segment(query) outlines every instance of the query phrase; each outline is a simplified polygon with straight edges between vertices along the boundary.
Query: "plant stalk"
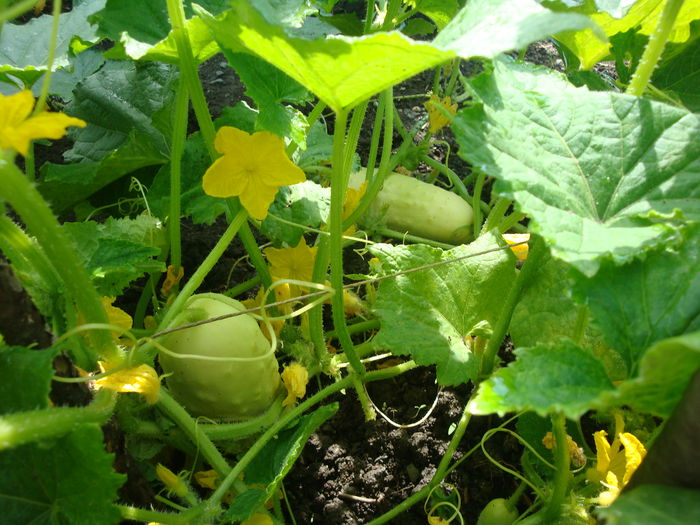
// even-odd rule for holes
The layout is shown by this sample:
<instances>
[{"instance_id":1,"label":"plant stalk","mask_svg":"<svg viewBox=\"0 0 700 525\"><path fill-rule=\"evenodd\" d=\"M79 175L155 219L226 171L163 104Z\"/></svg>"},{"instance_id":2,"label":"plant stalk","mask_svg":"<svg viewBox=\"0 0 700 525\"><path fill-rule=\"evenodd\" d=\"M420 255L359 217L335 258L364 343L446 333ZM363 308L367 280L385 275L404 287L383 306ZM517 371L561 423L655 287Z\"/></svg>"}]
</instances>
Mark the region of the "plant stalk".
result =
<instances>
[{"instance_id":1,"label":"plant stalk","mask_svg":"<svg viewBox=\"0 0 700 525\"><path fill-rule=\"evenodd\" d=\"M544 523L556 523L561 513L562 508L568 489L571 477L570 466L570 457L567 439L566 426L566 417L562 414L552 415L552 427L556 445L554 450L556 470L554 480L554 487L552 495L547 505L544 510Z\"/></svg>"}]
</instances>

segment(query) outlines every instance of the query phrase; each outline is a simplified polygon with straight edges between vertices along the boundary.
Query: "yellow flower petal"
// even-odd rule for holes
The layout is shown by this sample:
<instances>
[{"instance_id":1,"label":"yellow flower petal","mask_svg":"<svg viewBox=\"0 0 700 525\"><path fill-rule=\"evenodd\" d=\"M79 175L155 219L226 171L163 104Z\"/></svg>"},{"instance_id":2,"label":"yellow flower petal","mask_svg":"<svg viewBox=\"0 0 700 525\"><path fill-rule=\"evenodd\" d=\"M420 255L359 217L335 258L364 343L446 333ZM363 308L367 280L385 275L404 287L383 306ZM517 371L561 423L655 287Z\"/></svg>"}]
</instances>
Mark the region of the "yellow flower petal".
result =
<instances>
[{"instance_id":1,"label":"yellow flower petal","mask_svg":"<svg viewBox=\"0 0 700 525\"><path fill-rule=\"evenodd\" d=\"M270 516L266 514L257 513L247 520L241 522L241 525L273 525L273 522Z\"/></svg>"},{"instance_id":2,"label":"yellow flower petal","mask_svg":"<svg viewBox=\"0 0 700 525\"><path fill-rule=\"evenodd\" d=\"M87 124L82 120L59 113L41 112L34 116L30 117L34 101L33 95L27 89L13 95L7 96L0 95L0 149L14 149L23 155L27 154L30 142L35 139L45 138L56 139L64 135L68 126L76 126L83 127Z\"/></svg>"},{"instance_id":3,"label":"yellow flower petal","mask_svg":"<svg viewBox=\"0 0 700 525\"><path fill-rule=\"evenodd\" d=\"M279 249L275 248L266 248L263 252L267 258L270 265L271 276L274 280L289 279L293 279L303 281L311 281L314 263L318 247L309 247L303 237L296 247Z\"/></svg>"},{"instance_id":4,"label":"yellow flower petal","mask_svg":"<svg viewBox=\"0 0 700 525\"><path fill-rule=\"evenodd\" d=\"M304 172L291 162L286 154L284 141L279 137L267 131L257 132L251 135L237 128L223 126L217 133L214 146L223 156L215 161L203 176L203 190L209 195L222 198L239 196L242 204L253 218L263 220L280 186L298 183L305 180Z\"/></svg>"},{"instance_id":5,"label":"yellow flower petal","mask_svg":"<svg viewBox=\"0 0 700 525\"><path fill-rule=\"evenodd\" d=\"M428 112L429 120L429 129L430 133L434 134L452 121L451 119L444 114L444 111L452 115L456 114L458 106L457 104L452 104L451 97L446 97L442 99L435 94L432 94L428 102L424 103L424 106Z\"/></svg>"},{"instance_id":6,"label":"yellow flower petal","mask_svg":"<svg viewBox=\"0 0 700 525\"><path fill-rule=\"evenodd\" d=\"M172 265L168 265L165 279L161 287L161 292L162 296L167 297L170 293L172 288L181 280L184 275L184 269L181 265L177 274L175 274L175 267Z\"/></svg>"},{"instance_id":7,"label":"yellow flower petal","mask_svg":"<svg viewBox=\"0 0 700 525\"><path fill-rule=\"evenodd\" d=\"M219 477L216 471L212 469L207 471L199 471L194 474L194 478L197 483L204 488L215 490L218 486L218 479Z\"/></svg>"},{"instance_id":8,"label":"yellow flower petal","mask_svg":"<svg viewBox=\"0 0 700 525\"><path fill-rule=\"evenodd\" d=\"M306 387L309 377L308 372L304 366L297 362L293 362L285 367L281 375L282 380L287 390L288 394L283 402L283 406L287 406L295 403L297 399L305 397L306 391Z\"/></svg>"},{"instance_id":9,"label":"yellow flower petal","mask_svg":"<svg viewBox=\"0 0 700 525\"><path fill-rule=\"evenodd\" d=\"M117 326L126 330L131 330L133 323L132 317L126 312L120 308L112 305L116 298L110 297L102 297L101 300L107 314L109 323L110 324ZM113 334L114 338L117 339L124 334L115 331Z\"/></svg>"},{"instance_id":10,"label":"yellow flower petal","mask_svg":"<svg viewBox=\"0 0 700 525\"><path fill-rule=\"evenodd\" d=\"M621 433L619 437L625 452L625 471L622 482L622 487L626 486L632 476L641 463L646 454L646 450L643 444L631 433Z\"/></svg>"},{"instance_id":11,"label":"yellow flower petal","mask_svg":"<svg viewBox=\"0 0 700 525\"><path fill-rule=\"evenodd\" d=\"M618 484L618 480L616 476L611 472L609 472L606 478L606 482L604 484L608 490L601 492L598 497L598 503L603 506L608 506L612 504L618 496L620 492L620 488Z\"/></svg>"},{"instance_id":12,"label":"yellow flower petal","mask_svg":"<svg viewBox=\"0 0 700 525\"><path fill-rule=\"evenodd\" d=\"M119 370L95 381L95 388L99 389L104 388L118 392L127 393L138 393L144 395L148 403L155 403L158 399L160 392L160 382L156 371L151 367L145 364L135 367ZM114 368L110 363L98 362L102 372L107 372Z\"/></svg>"},{"instance_id":13,"label":"yellow flower petal","mask_svg":"<svg viewBox=\"0 0 700 525\"><path fill-rule=\"evenodd\" d=\"M505 241L510 245L516 244L529 241L530 234L503 234L502 236ZM528 244L519 244L519 245L510 247L511 249L518 259L523 261L527 259L528 251L529 251Z\"/></svg>"}]
</instances>

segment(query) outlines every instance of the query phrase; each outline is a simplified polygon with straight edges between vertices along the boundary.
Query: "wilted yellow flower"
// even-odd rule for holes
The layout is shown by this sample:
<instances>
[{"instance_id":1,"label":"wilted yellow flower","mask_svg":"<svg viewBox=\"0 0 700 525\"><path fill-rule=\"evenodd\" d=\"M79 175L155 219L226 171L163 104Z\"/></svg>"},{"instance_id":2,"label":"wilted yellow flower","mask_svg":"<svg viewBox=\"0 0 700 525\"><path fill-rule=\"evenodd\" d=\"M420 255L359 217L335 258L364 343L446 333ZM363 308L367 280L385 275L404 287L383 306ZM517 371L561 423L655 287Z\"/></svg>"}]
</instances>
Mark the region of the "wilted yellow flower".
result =
<instances>
[{"instance_id":1,"label":"wilted yellow flower","mask_svg":"<svg viewBox=\"0 0 700 525\"><path fill-rule=\"evenodd\" d=\"M306 392L306 388L309 378L308 372L304 366L297 362L293 362L285 367L281 375L282 380L288 392L287 396L283 402L283 406L287 406L295 403L297 399L305 397Z\"/></svg>"},{"instance_id":2,"label":"wilted yellow flower","mask_svg":"<svg viewBox=\"0 0 700 525\"><path fill-rule=\"evenodd\" d=\"M527 259L529 249L528 244L520 244L517 243L523 243L529 241L530 234L503 234L502 237L509 245L519 244L515 246L512 246L511 249L516 256L518 260L523 261Z\"/></svg>"},{"instance_id":3,"label":"wilted yellow flower","mask_svg":"<svg viewBox=\"0 0 700 525\"><path fill-rule=\"evenodd\" d=\"M431 525L449 525L450 522L444 519L439 516L433 515L427 517L428 524Z\"/></svg>"},{"instance_id":4,"label":"wilted yellow flower","mask_svg":"<svg viewBox=\"0 0 700 525\"><path fill-rule=\"evenodd\" d=\"M432 94L428 102L424 103L424 106L428 112L429 120L429 130L431 134L434 134L451 122L450 118L444 115L442 110L446 110L450 115L455 115L458 107L457 103L453 104L450 97L446 97L442 99L435 94Z\"/></svg>"},{"instance_id":5,"label":"wilted yellow flower","mask_svg":"<svg viewBox=\"0 0 700 525\"><path fill-rule=\"evenodd\" d=\"M281 138L267 131L256 132L252 135L240 129L224 126L217 133L215 141L215 149L223 155L208 168L203 178L203 189L208 195L222 198L239 196L242 204L253 218L261 220L266 217L269 206L273 201L279 187L306 181L304 172L290 161L285 152L285 143Z\"/></svg>"},{"instance_id":6,"label":"wilted yellow flower","mask_svg":"<svg viewBox=\"0 0 700 525\"><path fill-rule=\"evenodd\" d=\"M256 513L249 519L242 522L241 525L273 525L272 518L266 514Z\"/></svg>"},{"instance_id":7,"label":"wilted yellow flower","mask_svg":"<svg viewBox=\"0 0 700 525\"><path fill-rule=\"evenodd\" d=\"M104 388L118 392L127 393L138 393L144 395L148 403L154 403L158 400L160 392L160 383L157 372L150 366L144 364L139 366L119 370L95 381L95 388L99 389ZM109 363L97 362L102 373L108 372L115 367Z\"/></svg>"},{"instance_id":8,"label":"wilted yellow flower","mask_svg":"<svg viewBox=\"0 0 700 525\"><path fill-rule=\"evenodd\" d=\"M279 249L270 247L263 251L270 264L270 269L273 280L290 279L310 282L311 280L315 258L318 247L309 247L303 237L295 248L285 248Z\"/></svg>"},{"instance_id":9,"label":"wilted yellow flower","mask_svg":"<svg viewBox=\"0 0 700 525\"><path fill-rule=\"evenodd\" d=\"M578 445L571 436L567 434L567 445L571 462L577 468L585 465L587 461L583 448L579 447ZM547 432L543 438L542 443L547 449L552 450L555 448L556 444L552 432Z\"/></svg>"},{"instance_id":10,"label":"wilted yellow flower","mask_svg":"<svg viewBox=\"0 0 700 525\"><path fill-rule=\"evenodd\" d=\"M0 149L13 149L23 155L27 154L30 142L35 139L45 138L54 139L61 138L66 132L67 126L76 126L83 127L87 125L83 120L60 113L40 112L34 116L30 117L35 102L31 91L25 89L15 94L7 96L0 94Z\"/></svg>"},{"instance_id":11,"label":"wilted yellow flower","mask_svg":"<svg viewBox=\"0 0 700 525\"><path fill-rule=\"evenodd\" d=\"M166 298L170 293L172 288L183 278L184 274L184 268L180 266L176 275L175 272L175 267L172 265L168 265L166 273L166 277L161 287L161 295Z\"/></svg>"},{"instance_id":12,"label":"wilted yellow flower","mask_svg":"<svg viewBox=\"0 0 700 525\"><path fill-rule=\"evenodd\" d=\"M156 474L161 481L171 493L173 493L182 498L186 496L188 491L186 484L182 479L165 466L159 463L156 467Z\"/></svg>"},{"instance_id":13,"label":"wilted yellow flower","mask_svg":"<svg viewBox=\"0 0 700 525\"><path fill-rule=\"evenodd\" d=\"M615 500L622 488L626 485L646 454L646 450L642 443L632 434L623 432L624 428L624 421L621 415L616 414L616 436L611 444L606 440L607 433L603 430L594 433L597 460L596 469L597 477L607 489L600 494L598 500L601 505L608 506Z\"/></svg>"}]
</instances>

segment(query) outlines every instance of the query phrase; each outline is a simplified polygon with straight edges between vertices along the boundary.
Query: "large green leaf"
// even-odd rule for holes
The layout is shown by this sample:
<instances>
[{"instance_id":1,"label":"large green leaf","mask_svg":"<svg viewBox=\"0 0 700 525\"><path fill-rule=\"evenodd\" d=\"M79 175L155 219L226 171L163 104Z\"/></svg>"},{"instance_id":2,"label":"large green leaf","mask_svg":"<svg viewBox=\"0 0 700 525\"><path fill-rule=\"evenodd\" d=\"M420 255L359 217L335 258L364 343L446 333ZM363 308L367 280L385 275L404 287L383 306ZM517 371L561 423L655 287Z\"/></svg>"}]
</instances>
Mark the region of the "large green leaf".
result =
<instances>
[{"instance_id":1,"label":"large green leaf","mask_svg":"<svg viewBox=\"0 0 700 525\"><path fill-rule=\"evenodd\" d=\"M668 59L663 60L654 73L652 80L653 85L678 97L685 107L696 113L700 112L700 38L696 38L693 42L683 48L681 52Z\"/></svg>"},{"instance_id":2,"label":"large green leaf","mask_svg":"<svg viewBox=\"0 0 700 525\"><path fill-rule=\"evenodd\" d=\"M96 425L85 425L67 435L48 444L33 443L0 452L0 507L3 511L2 520L9 524L53 525L60 523L69 523L73 525L116 525L120 520L120 512L113 503L117 498L117 491L125 478L112 470L113 455L106 453L104 449L102 433Z\"/></svg>"},{"instance_id":3,"label":"large green leaf","mask_svg":"<svg viewBox=\"0 0 700 525\"><path fill-rule=\"evenodd\" d=\"M23 80L29 86L46 71L49 48L49 41L53 19L52 15L43 15L22 25L7 23L3 27L0 36L0 74L9 73ZM94 29L88 21L88 17L103 7L106 0L86 0L73 8L71 12L60 15L59 28L56 41L53 69L68 66L72 40L78 39L84 42L93 42L97 40Z\"/></svg>"},{"instance_id":4,"label":"large green leaf","mask_svg":"<svg viewBox=\"0 0 700 525\"><path fill-rule=\"evenodd\" d=\"M597 513L610 525L686 525L694 523L700 523L700 491L677 487L657 485L642 485L628 492L621 494L610 507L598 509Z\"/></svg>"},{"instance_id":5,"label":"large green leaf","mask_svg":"<svg viewBox=\"0 0 700 525\"><path fill-rule=\"evenodd\" d=\"M651 35L666 0L639 0L627 12L625 16L619 19L604 12L591 15L591 19L599 26L608 37L624 32L639 26L639 33L646 35ZM610 44L594 37L593 32L589 29L581 31L566 32L555 37L567 46L571 51L577 55L584 69L589 69L609 54ZM684 42L690 37L690 22L700 19L700 3L693 1L686 1L679 12L668 40L670 42Z\"/></svg>"},{"instance_id":6,"label":"large green leaf","mask_svg":"<svg viewBox=\"0 0 700 525\"><path fill-rule=\"evenodd\" d=\"M600 258L608 256L623 262L677 234L672 221L657 217L658 213L669 214L680 208L687 219L700 219L700 186L697 182L700 169L700 116L663 104L611 92L591 92L584 88L574 88L561 75L542 68L503 59L495 62L493 71L481 75L470 84L480 103L458 113L453 122L461 156L486 173L497 178L496 191L513 197L521 209L532 217L531 229L544 237L556 257L566 260L588 275L596 273Z\"/></svg>"},{"instance_id":7,"label":"large green leaf","mask_svg":"<svg viewBox=\"0 0 700 525\"><path fill-rule=\"evenodd\" d=\"M441 50L431 45L414 41L397 32L379 33L357 38L329 36L323 39L309 40L289 36L283 28L271 24L247 1L238 1L232 8L217 19L204 12L199 14L212 30L220 46L234 52L245 51L256 55L271 63L311 91L336 111L350 108L384 89L453 57L454 52Z\"/></svg>"},{"instance_id":8,"label":"large green leaf","mask_svg":"<svg viewBox=\"0 0 700 525\"><path fill-rule=\"evenodd\" d=\"M453 51L463 58L478 56L492 58L503 52L515 49L522 49L531 43L563 31L590 28L595 26L587 16L575 13L559 13L551 11L534 0L470 0L466 5L438 35L433 42L434 46Z\"/></svg>"},{"instance_id":9,"label":"large green leaf","mask_svg":"<svg viewBox=\"0 0 700 525\"><path fill-rule=\"evenodd\" d=\"M649 346L658 341L700 329L700 225L695 224L683 232L684 240L678 247L666 246L649 252L643 260L636 260L623 266L617 266L609 261L603 262L599 271L592 279L580 278L574 290L590 308L595 323L611 347L620 352L625 359L630 370L636 369L637 362Z\"/></svg>"},{"instance_id":10,"label":"large green leaf","mask_svg":"<svg viewBox=\"0 0 700 525\"><path fill-rule=\"evenodd\" d=\"M474 414L506 413L514 411L531 410L542 416L560 411L571 419L576 419L589 410L603 393L614 388L601 362L590 351L580 348L569 340L550 345L539 345L535 347L515 349L516 361L497 371L487 380L481 383L476 398L470 403L469 410Z\"/></svg>"},{"instance_id":11,"label":"large green leaf","mask_svg":"<svg viewBox=\"0 0 700 525\"><path fill-rule=\"evenodd\" d=\"M54 349L38 350L32 350L21 347L10 347L0 344L0 413L14 412L47 408L49 404L50 385L53 374L52 362L57 353Z\"/></svg>"},{"instance_id":12,"label":"large green leaf","mask_svg":"<svg viewBox=\"0 0 700 525\"><path fill-rule=\"evenodd\" d=\"M628 406L641 412L649 413L662 417L669 417L685 391L693 375L700 367L700 332L696 332L660 341L647 350L640 362L639 373L636 378L624 382L609 396L604 396L605 403L611 406Z\"/></svg>"},{"instance_id":13,"label":"large green leaf","mask_svg":"<svg viewBox=\"0 0 700 525\"><path fill-rule=\"evenodd\" d=\"M521 296L513 314L509 329L512 342L517 347L527 347L554 342L562 338L577 339L581 330L581 346L590 350L601 360L612 379L625 379L627 368L621 356L606 345L600 332L588 321L589 311L587 306L578 304L574 301L571 291L574 281L571 275L571 267L563 261L547 256L532 280Z\"/></svg>"},{"instance_id":14,"label":"large green leaf","mask_svg":"<svg viewBox=\"0 0 700 525\"><path fill-rule=\"evenodd\" d=\"M497 237L492 234L482 236L473 243L447 251L423 245L393 246L382 244L372 246L370 250L380 261L383 274L390 274L440 262L447 263L394 277L380 283L374 308L381 321L381 328L374 341L379 346L400 355L410 354L417 363L423 365L436 364L439 384L448 385L461 384L477 376L479 363L464 338L469 335L489 336L492 328L501 312L504 300L516 275L514 256L510 251L497 250L500 245ZM448 261L471 254L475 256L453 262ZM482 255L476 255L487 250L496 250Z\"/></svg>"},{"instance_id":15,"label":"large green leaf","mask_svg":"<svg viewBox=\"0 0 700 525\"><path fill-rule=\"evenodd\" d=\"M149 136L158 152L168 154L171 122L170 109L174 99L174 90L178 75L174 67L162 64L137 64L129 62L112 63L80 83L75 90L73 102L66 107L66 113L86 121L89 126L70 132L75 141L75 146L64 155L68 161L99 161L126 142L132 131Z\"/></svg>"}]
</instances>

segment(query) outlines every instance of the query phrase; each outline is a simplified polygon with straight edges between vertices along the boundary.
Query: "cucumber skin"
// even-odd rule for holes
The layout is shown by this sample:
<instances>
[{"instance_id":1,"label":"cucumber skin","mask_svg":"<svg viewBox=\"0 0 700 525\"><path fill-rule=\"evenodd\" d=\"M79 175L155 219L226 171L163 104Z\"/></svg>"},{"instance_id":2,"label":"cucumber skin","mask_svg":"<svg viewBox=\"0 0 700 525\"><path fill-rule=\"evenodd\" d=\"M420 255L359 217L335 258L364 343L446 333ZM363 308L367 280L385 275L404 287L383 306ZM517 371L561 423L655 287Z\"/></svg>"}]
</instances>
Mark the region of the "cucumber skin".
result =
<instances>
[{"instance_id":1,"label":"cucumber skin","mask_svg":"<svg viewBox=\"0 0 700 525\"><path fill-rule=\"evenodd\" d=\"M257 416L266 410L274 400L280 385L279 367L274 353L253 361L238 362L206 361L191 359L178 359L161 352L158 359L164 371L171 374L166 379L168 387L175 398L186 407L192 415L231 420L242 420ZM190 354L221 357L248 357L265 356L269 351L270 346L253 317L247 314L175 332L165 337L161 344L171 351L180 354ZM241 303L220 294L201 294L190 297L184 311L177 316L169 328L231 313L245 309Z\"/></svg>"},{"instance_id":2,"label":"cucumber skin","mask_svg":"<svg viewBox=\"0 0 700 525\"><path fill-rule=\"evenodd\" d=\"M480 515L477 522L477 525L511 525L518 517L518 513L505 498L497 498L492 500L485 506Z\"/></svg>"},{"instance_id":3,"label":"cucumber skin","mask_svg":"<svg viewBox=\"0 0 700 525\"><path fill-rule=\"evenodd\" d=\"M371 220L376 218L383 219L388 227L399 232L404 232L433 240L455 244L460 244L469 240L471 233L469 226L473 223L473 211L469 203L454 193L444 189L408 176L392 173L385 180L383 185L371 207L367 218ZM359 174L353 174L353 180L364 180L364 167Z\"/></svg>"}]
</instances>

